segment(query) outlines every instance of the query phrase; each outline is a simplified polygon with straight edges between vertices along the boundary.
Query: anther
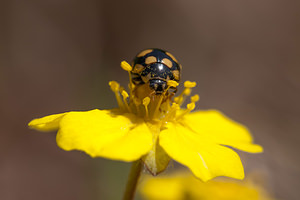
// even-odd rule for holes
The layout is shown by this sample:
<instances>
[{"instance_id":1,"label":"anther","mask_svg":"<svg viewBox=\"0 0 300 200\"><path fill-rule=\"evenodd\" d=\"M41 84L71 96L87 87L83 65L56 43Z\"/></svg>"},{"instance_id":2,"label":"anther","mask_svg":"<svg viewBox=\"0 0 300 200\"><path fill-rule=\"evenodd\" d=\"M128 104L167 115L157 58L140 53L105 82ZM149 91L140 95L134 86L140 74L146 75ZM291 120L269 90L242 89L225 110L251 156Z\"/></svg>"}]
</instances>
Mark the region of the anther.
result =
<instances>
[{"instance_id":1,"label":"anther","mask_svg":"<svg viewBox=\"0 0 300 200\"><path fill-rule=\"evenodd\" d=\"M195 103L190 103L188 104L187 105L187 110L191 111L194 110L195 106Z\"/></svg>"},{"instance_id":2,"label":"anther","mask_svg":"<svg viewBox=\"0 0 300 200\"><path fill-rule=\"evenodd\" d=\"M167 83L168 86L172 87L176 87L180 84L178 82L171 80L170 79Z\"/></svg>"},{"instance_id":3,"label":"anther","mask_svg":"<svg viewBox=\"0 0 300 200\"><path fill-rule=\"evenodd\" d=\"M174 102L178 102L179 101L179 97L174 97Z\"/></svg>"},{"instance_id":4,"label":"anther","mask_svg":"<svg viewBox=\"0 0 300 200\"><path fill-rule=\"evenodd\" d=\"M191 97L191 102L195 102L194 103L199 101L200 98L199 95L195 95Z\"/></svg>"},{"instance_id":5,"label":"anther","mask_svg":"<svg viewBox=\"0 0 300 200\"><path fill-rule=\"evenodd\" d=\"M192 88L196 86L196 82L186 81L184 83L184 87L188 88Z\"/></svg>"},{"instance_id":6,"label":"anther","mask_svg":"<svg viewBox=\"0 0 300 200\"><path fill-rule=\"evenodd\" d=\"M132 68L128 62L124 61L122 61L121 64L122 69L129 72L132 71Z\"/></svg>"},{"instance_id":7,"label":"anther","mask_svg":"<svg viewBox=\"0 0 300 200\"><path fill-rule=\"evenodd\" d=\"M129 95L128 94L125 90L121 90L123 91L121 93L124 99L127 99Z\"/></svg>"},{"instance_id":8,"label":"anther","mask_svg":"<svg viewBox=\"0 0 300 200\"><path fill-rule=\"evenodd\" d=\"M148 106L150 102L150 98L149 97L145 97L143 100L143 104L144 106Z\"/></svg>"},{"instance_id":9,"label":"anther","mask_svg":"<svg viewBox=\"0 0 300 200\"><path fill-rule=\"evenodd\" d=\"M110 81L109 83L109 87L110 86L112 91L115 92L119 92L120 85L118 85L120 84L115 81Z\"/></svg>"},{"instance_id":10,"label":"anther","mask_svg":"<svg viewBox=\"0 0 300 200\"><path fill-rule=\"evenodd\" d=\"M189 96L191 93L191 89L189 88L185 88L183 92L184 95Z\"/></svg>"}]
</instances>

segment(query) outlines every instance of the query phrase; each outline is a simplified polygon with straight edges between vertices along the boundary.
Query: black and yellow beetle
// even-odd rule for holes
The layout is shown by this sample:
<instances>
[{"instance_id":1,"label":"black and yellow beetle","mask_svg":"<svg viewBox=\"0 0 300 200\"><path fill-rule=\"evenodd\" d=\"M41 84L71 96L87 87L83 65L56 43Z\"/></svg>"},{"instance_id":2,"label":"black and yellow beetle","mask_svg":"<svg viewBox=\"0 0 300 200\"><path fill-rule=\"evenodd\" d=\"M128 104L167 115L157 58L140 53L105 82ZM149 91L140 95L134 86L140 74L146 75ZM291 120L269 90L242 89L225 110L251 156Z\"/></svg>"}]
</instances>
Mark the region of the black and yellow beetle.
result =
<instances>
[{"instance_id":1,"label":"black and yellow beetle","mask_svg":"<svg viewBox=\"0 0 300 200\"><path fill-rule=\"evenodd\" d=\"M132 63L133 68L131 72L132 81L136 86L144 84L149 84L150 89L154 91L156 95L164 93L167 88L167 81L172 80L178 82L180 81L180 76L181 66L173 55L161 49L154 48L152 49L148 49L144 50L137 54ZM171 87L175 93L177 89Z\"/></svg>"}]
</instances>

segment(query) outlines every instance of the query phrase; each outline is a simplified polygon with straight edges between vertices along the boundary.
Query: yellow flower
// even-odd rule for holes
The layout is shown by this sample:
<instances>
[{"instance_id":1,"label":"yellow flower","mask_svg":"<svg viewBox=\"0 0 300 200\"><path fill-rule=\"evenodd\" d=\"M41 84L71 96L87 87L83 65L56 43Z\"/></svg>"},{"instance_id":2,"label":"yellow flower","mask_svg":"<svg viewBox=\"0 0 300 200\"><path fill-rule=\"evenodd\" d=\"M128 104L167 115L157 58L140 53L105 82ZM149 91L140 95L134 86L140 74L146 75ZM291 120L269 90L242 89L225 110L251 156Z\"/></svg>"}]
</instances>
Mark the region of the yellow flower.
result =
<instances>
[{"instance_id":1,"label":"yellow flower","mask_svg":"<svg viewBox=\"0 0 300 200\"><path fill-rule=\"evenodd\" d=\"M152 178L148 176L143 180L139 190L143 197L148 200L200 200L198 199L205 200L271 200L272 198L267 193L261 186L262 185L255 184L252 180L248 179L244 181L220 180L212 180L205 183L194 178L191 174L183 172L178 172L172 176L158 177Z\"/></svg>"},{"instance_id":2,"label":"yellow flower","mask_svg":"<svg viewBox=\"0 0 300 200\"><path fill-rule=\"evenodd\" d=\"M141 158L150 172L155 175L163 171L167 166L171 158L187 167L199 178L206 181L217 176L226 176L238 179L244 179L244 171L239 155L226 146L229 146L244 151L254 153L262 152L262 147L252 143L252 138L246 127L224 116L221 112L214 110L191 112L195 107L195 103L200 99L198 95L192 96L186 108L180 108L190 94L192 88L196 86L195 82L185 81L183 92L172 100L173 93L167 91L179 84L174 81L169 81L167 90L161 95L155 95L148 85L135 86L130 80L129 87L130 91L129 95L115 80L108 83L116 97L119 107L111 110L96 110L77 112L69 112L51 115L41 118L32 120L29 124L31 128L43 131L49 131L58 130L56 141L59 147L65 150L81 150L93 157L99 157L130 162ZM121 64L122 68L130 73L132 67L124 60Z\"/></svg>"}]
</instances>

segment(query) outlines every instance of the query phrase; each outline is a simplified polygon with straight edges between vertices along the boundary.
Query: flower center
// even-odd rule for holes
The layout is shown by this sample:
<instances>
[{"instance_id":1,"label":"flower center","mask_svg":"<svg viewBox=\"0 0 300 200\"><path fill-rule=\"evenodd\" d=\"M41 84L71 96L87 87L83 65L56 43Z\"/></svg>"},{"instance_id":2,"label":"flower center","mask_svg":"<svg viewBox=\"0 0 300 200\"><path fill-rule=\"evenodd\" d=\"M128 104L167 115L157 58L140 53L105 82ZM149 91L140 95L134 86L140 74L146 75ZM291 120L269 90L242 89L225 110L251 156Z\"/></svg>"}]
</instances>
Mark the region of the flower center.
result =
<instances>
[{"instance_id":1,"label":"flower center","mask_svg":"<svg viewBox=\"0 0 300 200\"><path fill-rule=\"evenodd\" d=\"M179 84L175 81L167 81L167 87L162 94L156 94L151 88L148 83L143 84L139 85L134 85L131 80L131 73L132 67L125 61L121 61L121 67L126 71L128 71L129 75L129 94L116 81L110 81L109 84L112 90L115 94L117 102L121 111L125 113L132 113L148 122L160 122L165 123L171 121L176 121L180 119L195 108L195 103L199 100L199 96L195 95L190 98L191 103L187 104L187 109L182 109L180 108L186 99L190 96L192 88L196 86L196 82L184 81L184 89L181 94L173 99L174 93L168 91L171 88L176 88Z\"/></svg>"}]
</instances>

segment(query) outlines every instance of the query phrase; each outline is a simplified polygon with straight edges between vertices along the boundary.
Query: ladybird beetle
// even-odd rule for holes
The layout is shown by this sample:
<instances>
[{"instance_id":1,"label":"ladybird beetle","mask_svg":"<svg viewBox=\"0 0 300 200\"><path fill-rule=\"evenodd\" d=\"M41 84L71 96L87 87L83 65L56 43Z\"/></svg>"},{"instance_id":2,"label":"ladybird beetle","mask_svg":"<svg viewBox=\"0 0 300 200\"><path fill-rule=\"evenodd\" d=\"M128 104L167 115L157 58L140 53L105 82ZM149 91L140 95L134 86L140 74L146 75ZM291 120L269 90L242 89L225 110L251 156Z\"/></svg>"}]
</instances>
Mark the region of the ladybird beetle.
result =
<instances>
[{"instance_id":1,"label":"ladybird beetle","mask_svg":"<svg viewBox=\"0 0 300 200\"><path fill-rule=\"evenodd\" d=\"M180 81L180 76L181 66L173 55L166 51L155 48L152 49L148 49L144 50L137 54L132 63L133 68L131 72L132 81L134 85L138 86L144 84L149 84L150 89L154 91L156 95L164 93L167 88L167 81L172 80L178 82ZM174 90L173 94L178 89L170 87Z\"/></svg>"}]
</instances>

